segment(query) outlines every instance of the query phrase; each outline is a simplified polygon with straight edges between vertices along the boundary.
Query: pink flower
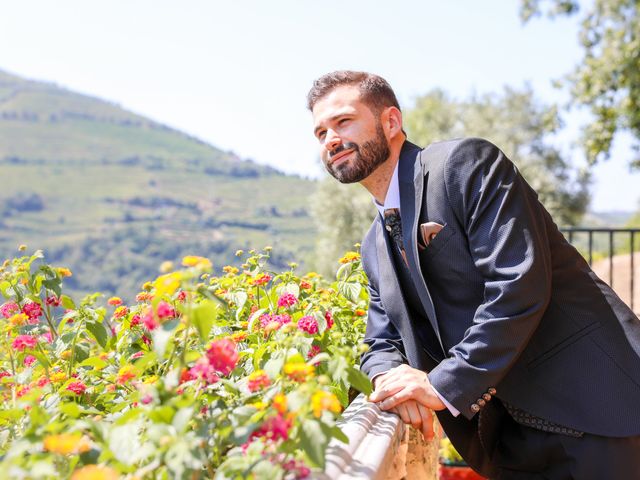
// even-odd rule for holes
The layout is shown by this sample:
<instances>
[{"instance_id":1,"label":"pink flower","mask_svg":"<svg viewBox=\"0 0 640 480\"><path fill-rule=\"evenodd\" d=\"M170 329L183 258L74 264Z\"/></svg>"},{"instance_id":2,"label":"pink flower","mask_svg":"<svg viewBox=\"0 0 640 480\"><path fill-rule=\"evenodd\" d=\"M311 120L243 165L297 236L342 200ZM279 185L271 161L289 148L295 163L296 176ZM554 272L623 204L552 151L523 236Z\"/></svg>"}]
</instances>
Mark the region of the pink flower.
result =
<instances>
[{"instance_id":1,"label":"pink flower","mask_svg":"<svg viewBox=\"0 0 640 480\"><path fill-rule=\"evenodd\" d=\"M293 473L296 479L303 479L308 478L311 474L311 470L301 461L297 461L294 459L292 459L287 462L282 464L283 469L288 472Z\"/></svg>"},{"instance_id":2,"label":"pink flower","mask_svg":"<svg viewBox=\"0 0 640 480\"><path fill-rule=\"evenodd\" d=\"M35 302L30 302L23 305L22 312L28 316L30 320L37 320L42 314L42 309L40 304Z\"/></svg>"},{"instance_id":3,"label":"pink flower","mask_svg":"<svg viewBox=\"0 0 640 480\"><path fill-rule=\"evenodd\" d=\"M174 309L171 305L164 301L160 301L157 307L157 313L159 318L161 319L168 318L172 318L176 316L176 313Z\"/></svg>"},{"instance_id":4,"label":"pink flower","mask_svg":"<svg viewBox=\"0 0 640 480\"><path fill-rule=\"evenodd\" d=\"M130 359L131 361L139 358L143 356L144 355L144 351L139 351L135 353L130 357Z\"/></svg>"},{"instance_id":5,"label":"pink flower","mask_svg":"<svg viewBox=\"0 0 640 480\"><path fill-rule=\"evenodd\" d=\"M18 351L23 351L27 348L31 348L35 347L37 343L37 339L35 337L28 335L18 335L12 343L12 347Z\"/></svg>"},{"instance_id":6,"label":"pink flower","mask_svg":"<svg viewBox=\"0 0 640 480\"><path fill-rule=\"evenodd\" d=\"M204 380L207 384L213 384L219 381L219 378L216 374L215 368L211 365L206 357L201 357L192 368L188 370L189 379L194 378L200 378Z\"/></svg>"},{"instance_id":7,"label":"pink flower","mask_svg":"<svg viewBox=\"0 0 640 480\"><path fill-rule=\"evenodd\" d=\"M8 377L12 376L10 372L4 371L0 371L0 379L5 378L3 377Z\"/></svg>"},{"instance_id":8,"label":"pink flower","mask_svg":"<svg viewBox=\"0 0 640 480\"><path fill-rule=\"evenodd\" d=\"M34 364L37 358L32 355L26 355L24 359L24 365L28 367Z\"/></svg>"},{"instance_id":9,"label":"pink flower","mask_svg":"<svg viewBox=\"0 0 640 480\"><path fill-rule=\"evenodd\" d=\"M84 383L80 381L76 381L69 384L66 389L78 395L82 395L86 391L87 387Z\"/></svg>"},{"instance_id":10,"label":"pink flower","mask_svg":"<svg viewBox=\"0 0 640 480\"><path fill-rule=\"evenodd\" d=\"M133 326L141 324L141 318L139 314L134 314L136 315L133 315L130 321L130 326L133 327Z\"/></svg>"},{"instance_id":11,"label":"pink flower","mask_svg":"<svg viewBox=\"0 0 640 480\"><path fill-rule=\"evenodd\" d=\"M239 357L239 355L236 349L236 343L229 339L224 338L213 342L207 350L206 357L215 370L223 375L228 375L232 372L236 365Z\"/></svg>"},{"instance_id":12,"label":"pink flower","mask_svg":"<svg viewBox=\"0 0 640 480\"><path fill-rule=\"evenodd\" d=\"M41 338L48 343L52 343L53 339L52 340L52 335L50 331L48 331L41 335Z\"/></svg>"},{"instance_id":13,"label":"pink flower","mask_svg":"<svg viewBox=\"0 0 640 480\"><path fill-rule=\"evenodd\" d=\"M256 438L262 437L270 440L277 441L281 439L286 441L288 438L288 431L292 424L280 414L276 414L278 415L271 417L264 422L259 429L253 432L249 438L249 442Z\"/></svg>"},{"instance_id":14,"label":"pink flower","mask_svg":"<svg viewBox=\"0 0 640 480\"><path fill-rule=\"evenodd\" d=\"M259 286L267 284L272 278L269 274L265 273L259 273L253 280L253 284L257 286Z\"/></svg>"},{"instance_id":15,"label":"pink flower","mask_svg":"<svg viewBox=\"0 0 640 480\"><path fill-rule=\"evenodd\" d=\"M300 318L297 324L299 330L309 334L313 335L318 333L318 324L313 316L305 316Z\"/></svg>"},{"instance_id":16,"label":"pink flower","mask_svg":"<svg viewBox=\"0 0 640 480\"><path fill-rule=\"evenodd\" d=\"M45 386L50 383L49 379L48 378L43 376L43 377L40 378L37 383L37 386L41 388ZM35 362L35 357L34 360Z\"/></svg>"},{"instance_id":17,"label":"pink flower","mask_svg":"<svg viewBox=\"0 0 640 480\"><path fill-rule=\"evenodd\" d=\"M142 341L147 345L151 345L152 341L148 336L144 335L141 338Z\"/></svg>"},{"instance_id":18,"label":"pink flower","mask_svg":"<svg viewBox=\"0 0 640 480\"><path fill-rule=\"evenodd\" d=\"M4 317L5 318L9 318L20 311L20 308L18 304L14 302L8 302L0 306L0 311Z\"/></svg>"},{"instance_id":19,"label":"pink flower","mask_svg":"<svg viewBox=\"0 0 640 480\"><path fill-rule=\"evenodd\" d=\"M321 352L321 348L319 346L315 345L313 345L309 351L307 357L307 359L310 359L314 357L320 353Z\"/></svg>"},{"instance_id":20,"label":"pink flower","mask_svg":"<svg viewBox=\"0 0 640 480\"><path fill-rule=\"evenodd\" d=\"M327 310L325 314L325 318L327 325L327 329L331 329L334 324L334 320L332 316L332 314L330 310Z\"/></svg>"},{"instance_id":21,"label":"pink flower","mask_svg":"<svg viewBox=\"0 0 640 480\"><path fill-rule=\"evenodd\" d=\"M276 315L264 314L260 316L260 324L263 329L268 325L273 322L277 322L279 324L278 328L286 324L291 322L291 318L288 314Z\"/></svg>"},{"instance_id":22,"label":"pink flower","mask_svg":"<svg viewBox=\"0 0 640 480\"><path fill-rule=\"evenodd\" d=\"M153 396L150 394L145 394L141 399L141 401L145 406L153 401Z\"/></svg>"},{"instance_id":23,"label":"pink flower","mask_svg":"<svg viewBox=\"0 0 640 480\"><path fill-rule=\"evenodd\" d=\"M55 307L57 307L59 306L61 302L59 298L57 296L53 295L52 295L48 297L47 297L45 301L47 305Z\"/></svg>"},{"instance_id":24,"label":"pink flower","mask_svg":"<svg viewBox=\"0 0 640 480\"><path fill-rule=\"evenodd\" d=\"M265 372L261 370L257 370L252 373L248 376L248 389L252 393L267 387L271 384L270 378L268 376Z\"/></svg>"},{"instance_id":25,"label":"pink flower","mask_svg":"<svg viewBox=\"0 0 640 480\"><path fill-rule=\"evenodd\" d=\"M297 300L296 296L290 293L283 293L279 298L277 303L278 307L288 307L292 306L297 303L298 300Z\"/></svg>"},{"instance_id":26,"label":"pink flower","mask_svg":"<svg viewBox=\"0 0 640 480\"><path fill-rule=\"evenodd\" d=\"M183 290L179 292L176 298L178 302L182 303L186 300L187 296L187 295L186 291Z\"/></svg>"},{"instance_id":27,"label":"pink flower","mask_svg":"<svg viewBox=\"0 0 640 480\"><path fill-rule=\"evenodd\" d=\"M151 308L146 313L142 319L142 322L146 328L150 331L152 331L156 329L159 325L159 323L156 319Z\"/></svg>"}]
</instances>

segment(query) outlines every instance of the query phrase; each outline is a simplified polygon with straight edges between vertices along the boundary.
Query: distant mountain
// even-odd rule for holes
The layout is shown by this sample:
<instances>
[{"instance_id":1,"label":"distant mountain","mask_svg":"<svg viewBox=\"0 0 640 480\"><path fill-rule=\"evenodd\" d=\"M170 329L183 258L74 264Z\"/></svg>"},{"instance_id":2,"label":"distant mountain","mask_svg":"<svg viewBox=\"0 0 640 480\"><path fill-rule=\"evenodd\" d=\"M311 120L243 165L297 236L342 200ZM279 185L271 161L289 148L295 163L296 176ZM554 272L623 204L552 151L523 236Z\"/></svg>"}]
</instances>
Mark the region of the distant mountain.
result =
<instances>
[{"instance_id":1,"label":"distant mountain","mask_svg":"<svg viewBox=\"0 0 640 480\"><path fill-rule=\"evenodd\" d=\"M315 232L308 210L309 195L317 188L315 182L284 174L272 168L247 161L174 129L127 111L113 103L67 90L50 83L28 80L0 70L0 257L13 256L18 244L26 243L30 249L43 248L48 259L73 269L72 286L79 292L102 291L107 294L134 295L142 281L152 278L162 260L178 260L185 254L209 256L217 267L232 261L237 249L273 245L276 265L307 260L313 249Z\"/></svg>"}]
</instances>

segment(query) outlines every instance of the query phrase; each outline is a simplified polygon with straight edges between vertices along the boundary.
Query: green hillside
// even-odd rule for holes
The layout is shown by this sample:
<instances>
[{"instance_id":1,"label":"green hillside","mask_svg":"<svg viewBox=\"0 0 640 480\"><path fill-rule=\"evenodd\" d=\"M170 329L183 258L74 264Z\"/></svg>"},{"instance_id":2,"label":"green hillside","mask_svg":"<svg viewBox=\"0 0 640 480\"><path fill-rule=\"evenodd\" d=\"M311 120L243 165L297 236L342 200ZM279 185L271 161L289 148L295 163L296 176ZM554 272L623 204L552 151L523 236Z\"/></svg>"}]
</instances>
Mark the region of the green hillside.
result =
<instances>
[{"instance_id":1,"label":"green hillside","mask_svg":"<svg viewBox=\"0 0 640 480\"><path fill-rule=\"evenodd\" d=\"M31 249L42 248L50 261L70 267L74 273L71 284L79 293L97 290L109 295L135 292L141 282L156 275L158 266L164 260L178 260L185 254L209 256L217 267L230 262L236 249L277 245L275 264L282 268L289 261L303 261L312 253L314 229L307 207L308 198L315 188L315 182L283 174L271 168L246 161L173 129L127 111L114 104L63 89L52 84L27 80L0 71L0 256L4 258L13 254L17 245L24 243Z\"/></svg>"}]
</instances>

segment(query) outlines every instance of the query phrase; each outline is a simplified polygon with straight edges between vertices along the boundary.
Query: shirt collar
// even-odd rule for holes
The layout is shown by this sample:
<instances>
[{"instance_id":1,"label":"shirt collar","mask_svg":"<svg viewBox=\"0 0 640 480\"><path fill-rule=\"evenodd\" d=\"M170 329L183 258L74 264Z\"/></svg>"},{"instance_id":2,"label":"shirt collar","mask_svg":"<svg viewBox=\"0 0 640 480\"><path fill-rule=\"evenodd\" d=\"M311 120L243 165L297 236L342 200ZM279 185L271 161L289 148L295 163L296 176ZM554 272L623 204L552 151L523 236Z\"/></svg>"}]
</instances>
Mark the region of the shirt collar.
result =
<instances>
[{"instance_id":1,"label":"shirt collar","mask_svg":"<svg viewBox=\"0 0 640 480\"><path fill-rule=\"evenodd\" d=\"M397 162L388 188L384 203L384 205L379 204L375 199L373 199L374 203L380 214L384 217L384 210L391 208L400 208L400 197L398 175L398 168L399 162Z\"/></svg>"}]
</instances>

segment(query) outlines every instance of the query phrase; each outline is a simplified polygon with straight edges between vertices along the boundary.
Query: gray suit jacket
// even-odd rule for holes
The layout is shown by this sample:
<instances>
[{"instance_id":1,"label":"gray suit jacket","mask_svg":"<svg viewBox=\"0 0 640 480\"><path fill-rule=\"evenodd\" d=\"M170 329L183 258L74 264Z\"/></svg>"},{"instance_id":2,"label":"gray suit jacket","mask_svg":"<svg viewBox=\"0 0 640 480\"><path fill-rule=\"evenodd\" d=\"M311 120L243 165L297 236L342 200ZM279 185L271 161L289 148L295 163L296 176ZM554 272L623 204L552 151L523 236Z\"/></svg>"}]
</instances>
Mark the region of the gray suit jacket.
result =
<instances>
[{"instance_id":1,"label":"gray suit jacket","mask_svg":"<svg viewBox=\"0 0 640 480\"><path fill-rule=\"evenodd\" d=\"M431 383L462 414L457 419L444 410L438 417L457 448L471 465L486 473L493 472L490 458L497 427L488 413L493 402L478 401L495 390L495 396L534 415L577 430L600 435L621 437L640 434L640 320L591 269L576 249L567 242L531 188L506 156L490 142L474 138L435 143L424 150L405 141L399 163L402 227L412 289L418 295L410 296L401 287L397 267L392 258L392 243L378 215L362 243L363 266L369 278L370 306L365 342L371 347L362 359L362 368L370 377L403 363L428 371ZM417 247L418 225L430 220L445 226L422 252ZM425 345L424 329L431 329L432 344Z\"/></svg>"}]
</instances>

